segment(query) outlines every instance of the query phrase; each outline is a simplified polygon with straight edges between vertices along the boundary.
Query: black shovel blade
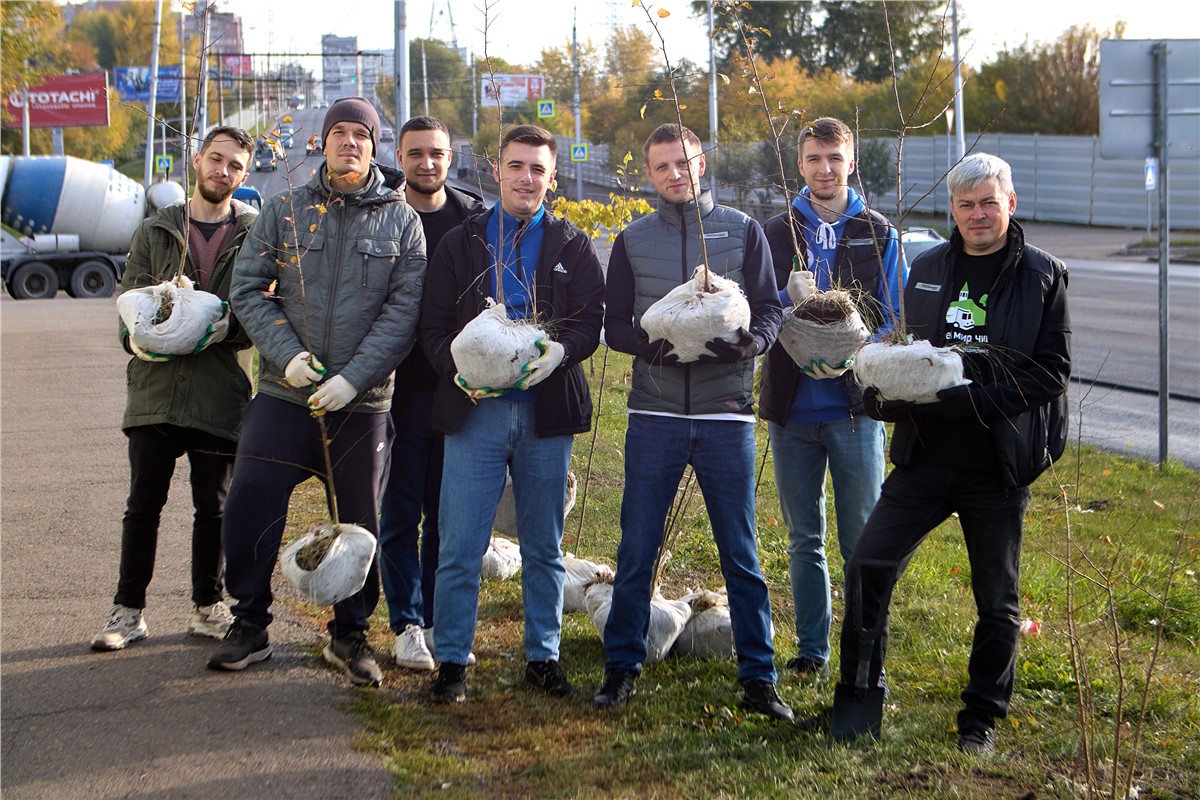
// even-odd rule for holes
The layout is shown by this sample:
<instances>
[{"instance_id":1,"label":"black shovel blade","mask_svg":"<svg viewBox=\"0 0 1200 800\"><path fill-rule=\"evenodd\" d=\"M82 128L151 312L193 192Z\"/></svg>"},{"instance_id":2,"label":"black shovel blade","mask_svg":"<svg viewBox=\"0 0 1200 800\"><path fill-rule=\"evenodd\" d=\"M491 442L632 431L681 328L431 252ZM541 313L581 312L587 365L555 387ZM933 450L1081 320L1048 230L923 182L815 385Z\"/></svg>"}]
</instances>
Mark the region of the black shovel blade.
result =
<instances>
[{"instance_id":1,"label":"black shovel blade","mask_svg":"<svg viewBox=\"0 0 1200 800\"><path fill-rule=\"evenodd\" d=\"M880 737L883 708L885 700L884 687L875 687L864 690L849 685L838 683L835 688L835 694L831 724L831 734L835 740L844 742L854 740L868 734L877 741Z\"/></svg>"}]
</instances>

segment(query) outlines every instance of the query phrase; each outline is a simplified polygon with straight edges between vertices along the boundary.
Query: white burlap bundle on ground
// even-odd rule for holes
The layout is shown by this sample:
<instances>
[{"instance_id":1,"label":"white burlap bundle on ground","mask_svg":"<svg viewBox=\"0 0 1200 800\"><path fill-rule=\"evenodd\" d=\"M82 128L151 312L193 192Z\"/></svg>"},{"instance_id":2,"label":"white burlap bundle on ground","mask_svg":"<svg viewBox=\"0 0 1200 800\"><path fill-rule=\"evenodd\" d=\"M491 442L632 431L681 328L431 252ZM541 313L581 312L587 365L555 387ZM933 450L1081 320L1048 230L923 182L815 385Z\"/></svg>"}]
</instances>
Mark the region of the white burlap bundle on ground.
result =
<instances>
[{"instance_id":1,"label":"white burlap bundle on ground","mask_svg":"<svg viewBox=\"0 0 1200 800\"><path fill-rule=\"evenodd\" d=\"M516 521L515 501L512 486L512 479L510 474L506 473L505 487L498 505L493 526L495 532L515 539L519 538ZM573 470L568 469L567 484L564 495L564 518L568 515L575 504L577 489L576 479Z\"/></svg>"},{"instance_id":2,"label":"white burlap bundle on ground","mask_svg":"<svg viewBox=\"0 0 1200 800\"><path fill-rule=\"evenodd\" d=\"M700 658L733 658L736 654L727 595L715 592L703 590L686 595L679 600L689 603L692 613L674 645L675 652Z\"/></svg>"},{"instance_id":3,"label":"white burlap bundle on ground","mask_svg":"<svg viewBox=\"0 0 1200 800\"><path fill-rule=\"evenodd\" d=\"M685 602L678 600L669 600L656 593L651 601L649 627L647 637L647 664L657 663L663 660L684 628L691 614L691 607ZM599 582L591 585L586 592L587 611L603 643L604 629L611 607L613 586L609 583Z\"/></svg>"},{"instance_id":4,"label":"white burlap bundle on ground","mask_svg":"<svg viewBox=\"0 0 1200 800\"><path fill-rule=\"evenodd\" d=\"M950 348L937 348L925 340L915 340L908 344L886 343L870 343L859 351L854 364L854 373L859 383L866 387L874 387L884 400L897 400L918 403L937 402L937 391L971 382L964 378L962 358L958 352Z\"/></svg>"},{"instance_id":5,"label":"white burlap bundle on ground","mask_svg":"<svg viewBox=\"0 0 1200 800\"><path fill-rule=\"evenodd\" d=\"M286 547L280 557L281 570L285 578L295 586L307 600L318 605L332 605L353 595L362 589L375 553L376 539L368 530L357 525L343 523L337 524L328 523L316 527ZM315 567L311 569L304 568L314 548L321 549L328 548Z\"/></svg>"},{"instance_id":6,"label":"white burlap bundle on ground","mask_svg":"<svg viewBox=\"0 0 1200 800\"><path fill-rule=\"evenodd\" d=\"M131 289L121 294L117 299L118 312L134 344L141 349L152 353L177 355L192 353L211 325L225 313L225 303L216 295L193 288L193 282L184 275L177 280L165 281L153 286Z\"/></svg>"},{"instance_id":7,"label":"white burlap bundle on ground","mask_svg":"<svg viewBox=\"0 0 1200 800\"><path fill-rule=\"evenodd\" d=\"M710 293L704 290L704 267L697 267L692 279L672 290L648 308L641 317L640 324L651 340L666 339L674 348L670 351L678 356L681 362L695 362L701 355L711 354L704 345L710 340L718 338L737 343L739 329L749 330L751 316L750 309L741 287L734 281L709 272Z\"/></svg>"},{"instance_id":8,"label":"white burlap bundle on ground","mask_svg":"<svg viewBox=\"0 0 1200 800\"><path fill-rule=\"evenodd\" d=\"M784 313L784 321L779 334L779 340L784 349L799 366L805 367L814 361L823 360L832 367L838 367L853 358L870 334L859 312L854 307L849 294L838 289L821 295L839 295L838 302L829 305L839 305L849 313L836 320L811 319L804 316L801 307L786 309Z\"/></svg>"},{"instance_id":9,"label":"white burlap bundle on ground","mask_svg":"<svg viewBox=\"0 0 1200 800\"><path fill-rule=\"evenodd\" d=\"M611 583L615 576L613 570L608 566L565 554L563 560L565 570L563 606L564 613L586 610L586 590L597 581Z\"/></svg>"},{"instance_id":10,"label":"white burlap bundle on ground","mask_svg":"<svg viewBox=\"0 0 1200 800\"><path fill-rule=\"evenodd\" d=\"M462 329L451 343L450 350L458 373L470 388L511 389L523 375L523 367L541 354L536 342L547 335L545 331L525 321L515 321L508 319L505 305L494 303L489 297L488 307Z\"/></svg>"},{"instance_id":11,"label":"white burlap bundle on ground","mask_svg":"<svg viewBox=\"0 0 1200 800\"><path fill-rule=\"evenodd\" d=\"M521 569L521 557L519 545L502 537L492 537L489 547L484 556L481 577L485 579L497 579L506 580L514 576Z\"/></svg>"}]
</instances>

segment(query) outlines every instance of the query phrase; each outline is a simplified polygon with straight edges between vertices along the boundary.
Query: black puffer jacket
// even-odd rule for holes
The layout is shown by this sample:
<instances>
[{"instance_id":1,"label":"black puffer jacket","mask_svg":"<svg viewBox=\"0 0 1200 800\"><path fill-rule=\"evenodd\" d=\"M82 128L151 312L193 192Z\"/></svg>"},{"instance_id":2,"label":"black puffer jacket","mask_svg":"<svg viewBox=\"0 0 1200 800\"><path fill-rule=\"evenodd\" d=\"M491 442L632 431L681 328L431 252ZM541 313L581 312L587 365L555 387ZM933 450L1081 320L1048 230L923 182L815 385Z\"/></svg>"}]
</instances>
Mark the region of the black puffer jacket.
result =
<instances>
[{"instance_id":1,"label":"black puffer jacket","mask_svg":"<svg viewBox=\"0 0 1200 800\"><path fill-rule=\"evenodd\" d=\"M591 239L568 221L547 214L541 250L535 273L537 312L566 352L563 361L545 380L533 387L538 437L574 434L589 430L593 405L581 362L591 356L598 346L603 316L604 278ZM491 284L486 276L491 262L486 246L486 227L494 207L487 212L467 218L461 226L446 233L428 270L419 328L419 341L439 378L435 396L433 426L436 431L453 435L470 409L471 401L453 382L457 371L449 346L460 330L484 309Z\"/></svg>"},{"instance_id":2,"label":"black puffer jacket","mask_svg":"<svg viewBox=\"0 0 1200 800\"><path fill-rule=\"evenodd\" d=\"M990 374L1003 377L986 384L970 384L969 391L972 410L992 431L1003 480L1008 487L1028 486L1064 451L1068 417L1066 392L1071 370L1071 335L1066 293L1068 278L1065 264L1047 253L1026 243L1020 224L1009 220L1008 255L989 294L988 315L990 356L1003 362ZM956 230L950 241L923 253L913 264L904 296L909 332L936 344L944 340L946 310L958 286L953 285L954 264L962 251L962 239ZM896 413L882 413L878 404L868 404L869 415L896 423L890 453L893 464L907 465L917 444L918 428L908 409L899 408ZM922 415L935 420L940 403L921 407Z\"/></svg>"}]
</instances>

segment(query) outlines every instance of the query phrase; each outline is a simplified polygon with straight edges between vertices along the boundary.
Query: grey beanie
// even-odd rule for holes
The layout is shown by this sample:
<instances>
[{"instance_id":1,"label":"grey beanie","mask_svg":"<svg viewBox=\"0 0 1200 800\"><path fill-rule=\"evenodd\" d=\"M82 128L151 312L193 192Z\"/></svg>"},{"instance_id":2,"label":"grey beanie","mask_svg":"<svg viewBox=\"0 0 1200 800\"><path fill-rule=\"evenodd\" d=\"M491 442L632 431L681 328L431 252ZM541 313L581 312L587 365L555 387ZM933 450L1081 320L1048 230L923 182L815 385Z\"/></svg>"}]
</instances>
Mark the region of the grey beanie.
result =
<instances>
[{"instance_id":1,"label":"grey beanie","mask_svg":"<svg viewBox=\"0 0 1200 800\"><path fill-rule=\"evenodd\" d=\"M329 130L338 122L357 122L369 129L372 148L372 158L379 152L376 138L380 125L379 116L373 105L361 97L344 97L336 100L331 104L324 118L321 134L322 147L324 147Z\"/></svg>"}]
</instances>

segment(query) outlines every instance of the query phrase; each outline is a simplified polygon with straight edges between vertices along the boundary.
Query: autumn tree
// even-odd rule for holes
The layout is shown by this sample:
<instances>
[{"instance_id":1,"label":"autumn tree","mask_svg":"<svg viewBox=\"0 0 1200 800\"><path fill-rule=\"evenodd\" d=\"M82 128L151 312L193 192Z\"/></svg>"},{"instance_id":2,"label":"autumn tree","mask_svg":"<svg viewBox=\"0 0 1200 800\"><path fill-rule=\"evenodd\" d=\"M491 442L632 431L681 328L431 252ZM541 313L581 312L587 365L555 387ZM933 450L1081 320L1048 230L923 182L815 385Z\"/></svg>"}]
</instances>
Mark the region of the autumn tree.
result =
<instances>
[{"instance_id":1,"label":"autumn tree","mask_svg":"<svg viewBox=\"0 0 1200 800\"><path fill-rule=\"evenodd\" d=\"M825 69L866 82L878 82L891 77L894 63L897 73L903 73L918 59L941 48L943 17L947 4L942 0L911 0L904 2L857 2L853 0L818 0L810 2L775 2L735 3L745 25L767 32L758 44L758 56L764 60L793 59L810 72ZM713 34L720 64L729 69L740 50L740 37L736 30L724 25ZM707 15L707 2L696 0L692 4L693 14Z\"/></svg>"}]
</instances>

